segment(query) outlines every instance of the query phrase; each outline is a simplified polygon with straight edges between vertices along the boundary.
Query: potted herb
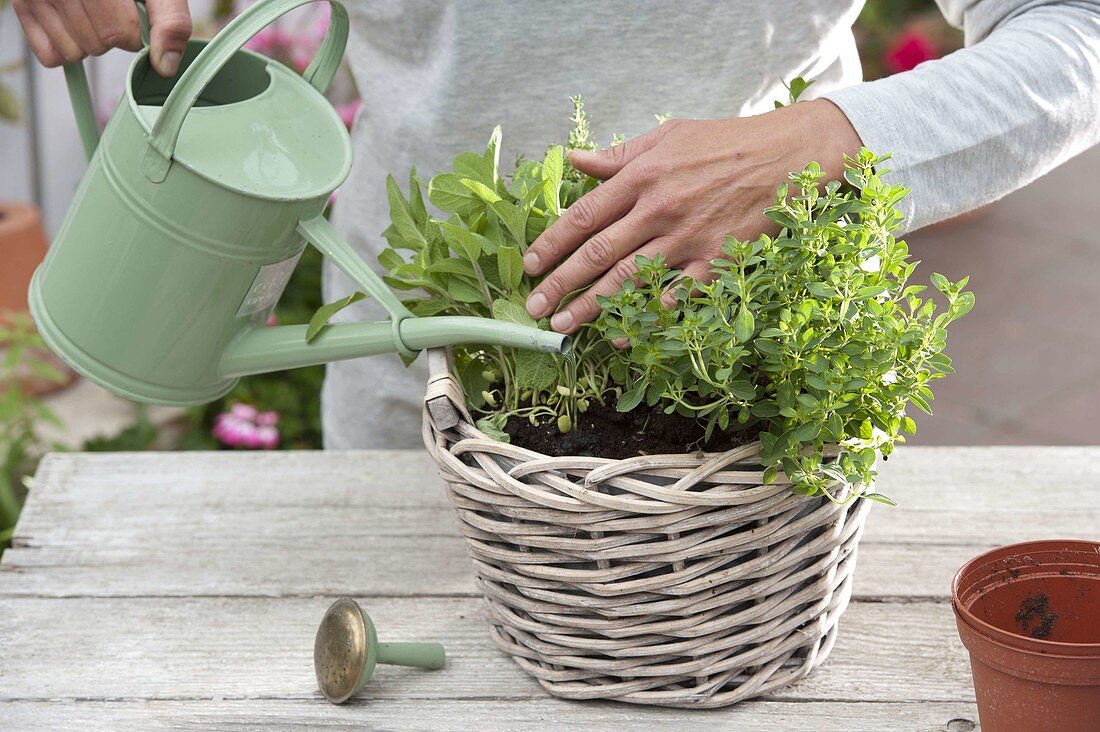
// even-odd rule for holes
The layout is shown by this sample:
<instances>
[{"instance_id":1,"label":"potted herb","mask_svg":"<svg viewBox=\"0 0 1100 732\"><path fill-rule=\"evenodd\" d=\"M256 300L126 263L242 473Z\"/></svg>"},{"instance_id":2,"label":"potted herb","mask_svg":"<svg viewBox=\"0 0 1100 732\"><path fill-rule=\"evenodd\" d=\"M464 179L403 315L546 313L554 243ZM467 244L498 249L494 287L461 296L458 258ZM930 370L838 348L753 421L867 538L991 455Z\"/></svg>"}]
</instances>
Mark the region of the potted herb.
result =
<instances>
[{"instance_id":1,"label":"potted herb","mask_svg":"<svg viewBox=\"0 0 1100 732\"><path fill-rule=\"evenodd\" d=\"M424 439L445 481L489 606L494 640L550 692L568 698L604 698L673 706L719 707L796 681L826 657L850 593L857 544L870 501L890 501L873 490L875 461L916 430L906 406L928 409L932 382L951 370L945 347L947 326L974 304L965 284L931 276L947 305L943 310L909 279L915 268L905 243L894 238L906 189L882 180L882 159L865 150L847 163L846 182L826 181L813 163L781 185L766 215L782 227L780 234L745 242L729 239L709 283L687 281L660 260L640 260L638 279L602 301L603 316L575 334L572 355L561 357L500 348L460 348L431 354ZM551 146L542 161L519 160L509 176L501 174L499 128L483 153L465 152L424 187L413 171L407 197L392 178L387 182L392 224L384 234L391 246L379 256L390 286L411 292L406 305L417 315L477 315L533 325L522 304L535 283L520 266L525 248L570 205L598 183L567 166L563 147ZM580 101L575 99L574 129L565 148L594 148ZM661 295L675 291L675 303L662 305Z\"/></svg>"}]
</instances>

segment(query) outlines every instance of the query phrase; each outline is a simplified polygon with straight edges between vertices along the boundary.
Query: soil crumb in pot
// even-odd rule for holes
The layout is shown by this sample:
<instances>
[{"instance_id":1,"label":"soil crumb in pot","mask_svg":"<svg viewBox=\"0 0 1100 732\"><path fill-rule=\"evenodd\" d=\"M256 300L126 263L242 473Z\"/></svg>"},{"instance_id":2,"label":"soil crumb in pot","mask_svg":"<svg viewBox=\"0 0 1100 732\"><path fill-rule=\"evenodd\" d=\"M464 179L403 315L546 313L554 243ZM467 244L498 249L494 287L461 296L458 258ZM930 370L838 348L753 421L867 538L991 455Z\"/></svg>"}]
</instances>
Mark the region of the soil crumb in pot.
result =
<instances>
[{"instance_id":1,"label":"soil crumb in pot","mask_svg":"<svg viewBox=\"0 0 1100 732\"><path fill-rule=\"evenodd\" d=\"M1059 616L1050 608L1048 595L1041 593L1025 598L1021 603L1015 617L1024 632L1037 639L1047 639L1052 633Z\"/></svg>"},{"instance_id":2,"label":"soil crumb in pot","mask_svg":"<svg viewBox=\"0 0 1100 732\"><path fill-rule=\"evenodd\" d=\"M573 455L623 459L639 455L680 454L701 450L709 452L721 452L755 441L759 431L756 426L737 431L715 432L704 446L705 422L677 414L666 414L659 408L641 408L626 412L618 412L614 405L593 404L586 412L578 414L571 432L561 434L553 420L546 424L532 425L527 419L511 417L504 427L513 444L554 457Z\"/></svg>"}]
</instances>

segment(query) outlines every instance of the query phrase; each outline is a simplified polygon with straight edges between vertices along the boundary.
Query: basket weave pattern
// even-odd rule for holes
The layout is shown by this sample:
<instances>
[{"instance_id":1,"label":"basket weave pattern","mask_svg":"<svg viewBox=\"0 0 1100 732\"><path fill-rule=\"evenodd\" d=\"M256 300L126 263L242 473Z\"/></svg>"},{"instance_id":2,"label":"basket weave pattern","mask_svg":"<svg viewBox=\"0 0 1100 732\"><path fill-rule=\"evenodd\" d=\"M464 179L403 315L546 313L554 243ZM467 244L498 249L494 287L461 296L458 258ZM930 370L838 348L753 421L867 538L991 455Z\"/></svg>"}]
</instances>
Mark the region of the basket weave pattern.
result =
<instances>
[{"instance_id":1,"label":"basket weave pattern","mask_svg":"<svg viewBox=\"0 0 1100 732\"><path fill-rule=\"evenodd\" d=\"M474 426L442 351L432 351L424 423L424 443L439 467L489 609L491 634L497 644L553 695L573 699L605 699L677 707L719 707L761 695L800 679L825 659L835 641L838 621L849 601L857 547L869 504L861 499L841 508L823 498L799 497L785 484L763 485L758 442L720 454L651 456L614 460L586 457L550 457L488 438Z\"/></svg>"}]
</instances>

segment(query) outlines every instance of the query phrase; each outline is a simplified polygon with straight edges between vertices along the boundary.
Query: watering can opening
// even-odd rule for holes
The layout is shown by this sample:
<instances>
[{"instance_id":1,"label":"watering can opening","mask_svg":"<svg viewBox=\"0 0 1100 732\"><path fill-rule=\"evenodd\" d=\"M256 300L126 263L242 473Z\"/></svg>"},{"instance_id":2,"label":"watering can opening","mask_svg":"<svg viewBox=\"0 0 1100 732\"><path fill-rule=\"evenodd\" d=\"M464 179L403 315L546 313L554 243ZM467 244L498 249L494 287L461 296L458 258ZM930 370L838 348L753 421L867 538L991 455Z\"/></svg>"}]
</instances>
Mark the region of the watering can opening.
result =
<instances>
[{"instance_id":1,"label":"watering can opening","mask_svg":"<svg viewBox=\"0 0 1100 732\"><path fill-rule=\"evenodd\" d=\"M258 96L269 88L272 80L268 70L269 59L243 48L233 55L225 65L205 86L195 103L196 108L226 105L244 101ZM134 61L132 70L129 76L129 95L138 106L161 107L181 77L207 45L207 41L193 39L187 43L176 76L169 78L162 77L153 70L148 53L143 51Z\"/></svg>"}]
</instances>

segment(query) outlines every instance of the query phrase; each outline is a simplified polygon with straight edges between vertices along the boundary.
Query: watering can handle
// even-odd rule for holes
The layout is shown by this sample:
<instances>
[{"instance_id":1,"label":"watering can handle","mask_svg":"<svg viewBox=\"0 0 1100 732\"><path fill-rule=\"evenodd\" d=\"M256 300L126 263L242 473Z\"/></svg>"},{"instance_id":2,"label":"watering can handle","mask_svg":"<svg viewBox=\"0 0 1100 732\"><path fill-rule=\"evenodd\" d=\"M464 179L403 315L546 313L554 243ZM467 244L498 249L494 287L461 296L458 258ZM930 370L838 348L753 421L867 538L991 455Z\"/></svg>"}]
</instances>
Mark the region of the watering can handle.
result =
<instances>
[{"instance_id":1,"label":"watering can handle","mask_svg":"<svg viewBox=\"0 0 1100 732\"><path fill-rule=\"evenodd\" d=\"M79 134L86 157L90 160L99 142L99 128L95 116L94 106L85 68L82 61L64 65L65 79ZM150 42L150 26L144 0L136 0L139 17L140 38L143 45L148 47Z\"/></svg>"},{"instance_id":2,"label":"watering can handle","mask_svg":"<svg viewBox=\"0 0 1100 732\"><path fill-rule=\"evenodd\" d=\"M151 182L161 182L167 176L183 122L204 88L232 57L258 32L291 10L319 0L259 0L226 25L202 50L181 76L163 105L150 133L149 142L143 161L143 173ZM339 69L348 37L348 15L343 5L335 0L328 0L332 10L328 28L320 47L302 77L323 94Z\"/></svg>"}]
</instances>

